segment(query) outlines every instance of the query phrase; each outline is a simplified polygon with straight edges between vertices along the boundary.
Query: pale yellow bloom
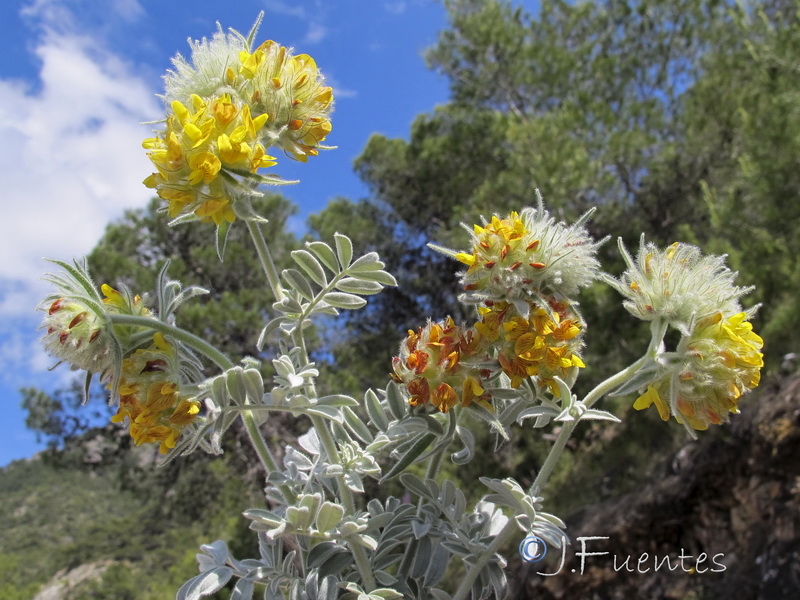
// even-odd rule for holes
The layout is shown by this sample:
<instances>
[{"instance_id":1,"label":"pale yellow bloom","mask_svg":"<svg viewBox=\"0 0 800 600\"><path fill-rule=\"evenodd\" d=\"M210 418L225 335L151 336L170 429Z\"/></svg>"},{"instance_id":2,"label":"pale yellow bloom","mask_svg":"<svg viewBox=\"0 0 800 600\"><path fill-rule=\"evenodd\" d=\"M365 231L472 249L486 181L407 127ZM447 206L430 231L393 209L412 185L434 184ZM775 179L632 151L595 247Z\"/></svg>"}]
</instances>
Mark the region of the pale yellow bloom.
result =
<instances>
[{"instance_id":1,"label":"pale yellow bloom","mask_svg":"<svg viewBox=\"0 0 800 600\"><path fill-rule=\"evenodd\" d=\"M720 311L700 320L689 335L680 342L678 349L679 358L670 366L663 377L648 387L646 392L639 397L633 407L640 410L655 404L662 419L667 421L672 414L679 421L696 430L706 430L709 424L717 424L728 421L730 413L739 413L738 403L741 396L755 388L760 383L760 370L763 365L763 356L760 351L764 341L753 331L747 313L741 312L725 318Z\"/></svg>"},{"instance_id":2,"label":"pale yellow bloom","mask_svg":"<svg viewBox=\"0 0 800 600\"><path fill-rule=\"evenodd\" d=\"M120 397L118 410L111 420L116 423L128 420L130 434L136 444L158 443L160 452L165 454L174 447L183 430L195 420L200 411L199 401L181 392L178 358L174 348L160 333L154 333L152 345L138 350L123 361L121 378L118 388Z\"/></svg>"}]
</instances>

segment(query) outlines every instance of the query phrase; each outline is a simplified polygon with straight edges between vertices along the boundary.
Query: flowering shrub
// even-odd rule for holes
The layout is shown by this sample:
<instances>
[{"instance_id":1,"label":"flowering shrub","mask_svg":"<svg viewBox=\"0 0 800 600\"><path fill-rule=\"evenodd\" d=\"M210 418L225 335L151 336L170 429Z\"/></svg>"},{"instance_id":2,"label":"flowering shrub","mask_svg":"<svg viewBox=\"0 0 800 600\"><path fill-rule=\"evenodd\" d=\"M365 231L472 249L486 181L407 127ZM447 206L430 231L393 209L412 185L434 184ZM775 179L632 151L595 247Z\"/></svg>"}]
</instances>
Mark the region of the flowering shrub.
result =
<instances>
[{"instance_id":1,"label":"flowering shrub","mask_svg":"<svg viewBox=\"0 0 800 600\"><path fill-rule=\"evenodd\" d=\"M537 206L488 219L468 229L471 239L463 252L432 245L463 265L461 301L475 308L472 323L428 320L401 340L386 389L368 390L359 399L342 394L320 396L315 388L319 372L308 356L304 332L313 319L363 307L367 297L397 283L374 252L356 258L349 237L336 233L331 243L315 241L291 253L296 266L278 273L250 203L260 184L287 183L258 172L275 164L275 149L303 163L318 152L331 129L332 89L325 86L314 60L270 41L253 48L256 26L247 38L232 30L192 44L191 62L179 55L166 79L164 128L143 143L156 169L144 182L166 201L164 208L175 224L196 220L215 223L220 259L229 225L240 218L250 231L279 315L264 325L257 347L274 338L283 352L272 360L276 376L264 382L260 363L251 357L237 364L202 339L176 326L174 316L183 302L206 290L183 287L160 272L154 311L128 290L95 285L83 263L58 263L63 272L50 277L57 290L43 302L45 346L56 358L105 382L118 409L112 421L126 424L136 444L156 443L168 461L197 450L221 453L220 438L240 418L267 473L265 504L244 513L259 539L259 557L236 560L221 540L201 547L199 573L178 590L178 599L198 599L232 582L234 599L251 599L257 589L264 598L372 600L398 598L457 600L506 596L504 546L516 537L534 535L558 547L566 538L561 520L543 511L545 486L572 432L582 420L619 421L615 415L594 406L603 396L639 393L635 409L655 405L664 421L673 416L693 434L738 412L739 398L759 384L762 342L749 323L753 310L742 310L738 299L749 290L737 287L721 257L703 256L697 248L680 243L663 250L643 241L635 261L620 242L627 269L618 279L602 273L596 254L599 245L584 228L591 212L569 225L549 216L537 191ZM643 356L578 399L571 390L582 369L585 323L576 303L577 292L599 279L616 288L633 317L650 322L651 338ZM465 424L467 412L504 439L512 426L532 423L534 431L553 425L556 440L528 490L512 478L480 477L488 493L472 508L461 490L439 474L443 460L465 465L475 454L475 436ZM309 418L312 426L294 446L283 445L279 463L257 425L276 411ZM415 499L414 505L396 498L366 498L364 478L386 481L396 477ZM680 337L674 349L664 347L669 327ZM426 464L423 478L407 472L417 462ZM210 377L201 360L211 361L215 371ZM447 568L464 572L445 579Z\"/></svg>"}]
</instances>

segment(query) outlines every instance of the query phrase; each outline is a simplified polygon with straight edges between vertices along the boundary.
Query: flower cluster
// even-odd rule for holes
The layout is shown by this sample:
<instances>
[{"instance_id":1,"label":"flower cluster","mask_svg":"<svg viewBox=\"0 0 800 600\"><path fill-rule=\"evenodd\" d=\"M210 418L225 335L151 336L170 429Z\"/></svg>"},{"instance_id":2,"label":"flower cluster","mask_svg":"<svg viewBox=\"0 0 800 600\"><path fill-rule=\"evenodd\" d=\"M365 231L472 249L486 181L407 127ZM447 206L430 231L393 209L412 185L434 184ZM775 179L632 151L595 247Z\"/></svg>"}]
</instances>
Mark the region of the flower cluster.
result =
<instances>
[{"instance_id":1,"label":"flower cluster","mask_svg":"<svg viewBox=\"0 0 800 600\"><path fill-rule=\"evenodd\" d=\"M237 105L228 94L223 94L209 104L197 95L193 95L191 110L177 100L172 103L173 113L168 116L166 133L143 141L144 147L150 149L149 157L158 170L144 181L145 186L156 189L159 196L168 201L168 213L174 218L182 214L193 213L203 221L213 221L218 225L224 220L230 222L235 221L232 199L235 195L235 180L222 176L221 169L252 171L275 164L273 157L267 155L262 144L258 142L258 133L268 118L265 114L253 119L248 105Z\"/></svg>"},{"instance_id":2,"label":"flower cluster","mask_svg":"<svg viewBox=\"0 0 800 600\"><path fill-rule=\"evenodd\" d=\"M663 250L642 238L638 255L634 261L620 240L620 248L628 268L618 279L606 278L623 296L626 309L639 319L664 323L677 329L682 335L674 352L662 352L659 357L662 367L660 374L636 400L633 407L640 410L655 404L662 419L667 420L672 416L692 430L704 430L711 424L726 422L730 413L737 413L739 396L758 386L763 359L761 352L763 341L753 330L749 320L755 311L742 312L738 299L751 289L734 286L735 274L726 267L723 256L705 256L694 246L676 242Z\"/></svg>"},{"instance_id":3,"label":"flower cluster","mask_svg":"<svg viewBox=\"0 0 800 600\"><path fill-rule=\"evenodd\" d=\"M650 321L657 319L665 320L684 333L688 333L691 322L719 311L725 314L734 314L740 310L738 299L753 288L739 288L733 284L736 275L725 266L724 257L711 255L703 256L699 249L691 245L676 242L663 251L654 244L645 242L642 238L638 255L634 261L620 239L620 249L627 266L626 270L619 279L607 278L608 282L623 295L625 308L637 318Z\"/></svg>"},{"instance_id":4,"label":"flower cluster","mask_svg":"<svg viewBox=\"0 0 800 600\"><path fill-rule=\"evenodd\" d=\"M165 454L174 447L184 428L195 420L200 411L200 405L197 400L181 392L180 372L177 354L173 345L168 342L161 333L154 333L152 344L145 348L139 349L123 360L121 380L118 387L120 398L118 412L112 418L112 422L119 423L128 418L130 434L136 444L160 443L160 453Z\"/></svg>"},{"instance_id":5,"label":"flower cluster","mask_svg":"<svg viewBox=\"0 0 800 600\"><path fill-rule=\"evenodd\" d=\"M151 316L139 295L132 297L105 284L101 288L104 295L101 302L97 302L98 298L96 292L90 295L84 290L79 290L77 284L64 279L59 291L64 295L50 296L40 308L46 313L41 327L46 331L43 341L46 350L60 361L68 363L72 368L105 375L112 370L113 362L112 344L131 333L126 327L113 328L106 318L106 313L125 314L139 316Z\"/></svg>"},{"instance_id":6,"label":"flower cluster","mask_svg":"<svg viewBox=\"0 0 800 600\"><path fill-rule=\"evenodd\" d=\"M583 287L587 286L598 276L599 264L595 256L599 242L594 242L583 225L590 215L586 214L575 224L556 223L540 203L539 208L524 208L520 214L513 212L504 219L494 215L490 222L472 228L473 245L471 251L455 253L455 258L469 267L461 278L468 298L530 302L532 296L557 294L563 297L572 297Z\"/></svg>"},{"instance_id":7,"label":"flower cluster","mask_svg":"<svg viewBox=\"0 0 800 600\"><path fill-rule=\"evenodd\" d=\"M191 41L191 63L179 54L173 60L174 69L166 77L165 99L170 109L166 119L166 130L143 142L157 171L144 181L167 201L171 217L193 215L201 220L219 225L250 214L246 206L240 206L254 190L246 179L259 183L280 182L278 178L256 177L257 170L276 164L275 158L267 154L267 148L276 147L294 159L305 163L309 156L316 156L331 128L330 115L333 105L332 87L326 86L314 60L306 54L294 55L290 49L268 40L252 51L247 40L235 31L226 34L220 30L209 40Z\"/></svg>"},{"instance_id":8,"label":"flower cluster","mask_svg":"<svg viewBox=\"0 0 800 600\"><path fill-rule=\"evenodd\" d=\"M696 430L705 430L710 425L728 421L729 413L738 413L738 401L741 395L755 388L760 383L760 370L763 365L763 356L760 351L764 341L753 331L746 312L742 312L726 317L719 311L700 320L689 335L682 339L677 350L678 357L661 378L649 386L634 404L634 408L641 410L655 404L663 420L668 420L671 414L679 421Z\"/></svg>"},{"instance_id":9,"label":"flower cluster","mask_svg":"<svg viewBox=\"0 0 800 600\"><path fill-rule=\"evenodd\" d=\"M242 53L242 63L249 66L244 72L252 82L252 94L254 110L269 117L266 134L273 145L280 148L294 159L305 163L309 156L316 156L322 143L332 129L329 117L333 101L332 87L326 86L313 58L306 54L292 55L291 51L268 39L252 54Z\"/></svg>"},{"instance_id":10,"label":"flower cluster","mask_svg":"<svg viewBox=\"0 0 800 600\"><path fill-rule=\"evenodd\" d=\"M508 377L512 388L517 388L528 378L558 398L561 393L557 380L574 381L578 369L585 366L580 354L585 327L573 298L581 288L588 286L600 274L596 252L600 243L593 240L584 226L592 212L585 213L575 224L558 223L547 213L537 190L538 206L503 216L494 215L490 221L471 227L472 247L468 252L458 252L444 248L431 246L468 266L461 279L466 292L461 300L477 305L479 319L469 330L480 351L480 368L463 381L463 385L484 389L482 381L503 372ZM414 355L420 336L411 332L394 361L395 377L406 384L412 405L424 403L428 397L430 382L422 375L426 368ZM459 382L448 382L447 391ZM490 394L484 390L482 396L488 400ZM443 357L437 355L439 365Z\"/></svg>"},{"instance_id":11,"label":"flower cluster","mask_svg":"<svg viewBox=\"0 0 800 600\"><path fill-rule=\"evenodd\" d=\"M438 323L431 322L415 331L409 330L407 339L401 344L399 356L393 359L393 378L396 382L405 384L409 392L411 405L416 406L430 404L445 413L460 402L464 407L476 402L488 405L489 396L481 384L480 373L475 364L483 349L483 344L480 336L475 329L466 329L455 324L449 316L445 321Z\"/></svg>"},{"instance_id":12,"label":"flower cluster","mask_svg":"<svg viewBox=\"0 0 800 600\"><path fill-rule=\"evenodd\" d=\"M582 328L580 318L567 303L554 303L546 308L539 306L531 306L527 318L517 314L512 305L503 302L479 309L482 319L475 327L496 341L497 359L503 371L511 379L511 388L516 388L528 377L534 377L539 386L546 386L556 398L561 395L554 376L566 381L575 369L585 367L579 353L582 343Z\"/></svg>"}]
</instances>

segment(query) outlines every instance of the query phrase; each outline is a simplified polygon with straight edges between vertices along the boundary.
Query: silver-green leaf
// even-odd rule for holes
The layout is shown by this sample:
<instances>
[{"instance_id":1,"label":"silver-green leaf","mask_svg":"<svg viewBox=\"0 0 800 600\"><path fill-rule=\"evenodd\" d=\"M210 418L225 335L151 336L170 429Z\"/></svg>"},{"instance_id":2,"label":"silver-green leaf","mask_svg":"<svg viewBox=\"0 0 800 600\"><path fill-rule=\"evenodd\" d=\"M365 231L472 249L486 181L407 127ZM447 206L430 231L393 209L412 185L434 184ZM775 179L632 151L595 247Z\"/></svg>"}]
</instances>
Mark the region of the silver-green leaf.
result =
<instances>
[{"instance_id":1,"label":"silver-green leaf","mask_svg":"<svg viewBox=\"0 0 800 600\"><path fill-rule=\"evenodd\" d=\"M296 250L291 252L291 256L300 267L311 277L314 282L323 287L327 285L327 281L324 270L320 262L308 250Z\"/></svg>"},{"instance_id":2,"label":"silver-green leaf","mask_svg":"<svg viewBox=\"0 0 800 600\"><path fill-rule=\"evenodd\" d=\"M324 301L328 304L337 308L351 310L358 309L366 305L367 301L360 297L352 294L341 292L332 292L324 295Z\"/></svg>"},{"instance_id":3,"label":"silver-green leaf","mask_svg":"<svg viewBox=\"0 0 800 600\"><path fill-rule=\"evenodd\" d=\"M342 268L347 268L351 263L353 252L352 242L346 235L335 233L334 236L337 255Z\"/></svg>"}]
</instances>

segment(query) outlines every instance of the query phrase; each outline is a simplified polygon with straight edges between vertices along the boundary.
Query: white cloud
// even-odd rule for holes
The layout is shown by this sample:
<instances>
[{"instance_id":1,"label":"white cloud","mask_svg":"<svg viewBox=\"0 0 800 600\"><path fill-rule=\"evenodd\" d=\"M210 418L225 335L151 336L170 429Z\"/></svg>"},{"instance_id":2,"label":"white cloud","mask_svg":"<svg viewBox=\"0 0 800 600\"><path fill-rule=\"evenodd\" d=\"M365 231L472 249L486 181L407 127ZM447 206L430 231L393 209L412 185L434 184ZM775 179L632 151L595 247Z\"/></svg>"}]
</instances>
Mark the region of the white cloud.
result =
<instances>
[{"instance_id":1,"label":"white cloud","mask_svg":"<svg viewBox=\"0 0 800 600\"><path fill-rule=\"evenodd\" d=\"M22 11L37 34L31 46L40 62L37 85L22 80L0 79L0 135L5 142L0 146L0 179L4 185L0 198L6 222L0 244L0 358L6 366L2 379L13 382L15 372L39 372L52 363L40 349L34 308L49 289L40 276L53 268L42 257L66 260L86 254L97 243L109 221L129 208L143 207L153 194L140 183L152 170L140 141L151 134L151 127L139 123L157 118L161 110L154 91L120 58L78 28L76 18L66 5L52 0L37 0ZM126 19L136 19L142 8L136 0L114 0Z\"/></svg>"},{"instance_id":2,"label":"white cloud","mask_svg":"<svg viewBox=\"0 0 800 600\"><path fill-rule=\"evenodd\" d=\"M287 2L283 0L266 0L264 4L268 17L270 13L280 14L302 19L306 19L306 12L304 7L296 3Z\"/></svg>"},{"instance_id":3,"label":"white cloud","mask_svg":"<svg viewBox=\"0 0 800 600\"><path fill-rule=\"evenodd\" d=\"M328 30L324 25L318 22L311 22L302 43L311 44L315 44L320 42L327 36Z\"/></svg>"},{"instance_id":4,"label":"white cloud","mask_svg":"<svg viewBox=\"0 0 800 600\"><path fill-rule=\"evenodd\" d=\"M121 214L124 209L143 206L152 194L140 182L151 170L140 140L149 135L149 129L138 124L159 115L160 109L152 91L118 59L79 34L57 33L47 30L34 50L41 61L40 84L35 89L21 81L0 80L0 133L5 142L0 148L0 180L4 181L2 201L7 221L13 223L0 238L0 254L4 259L0 267L0 315L20 314L30 306L23 291L37 287L38 274L47 267L40 259L44 256L67 259L87 253L99 238L110 219Z\"/></svg>"},{"instance_id":5,"label":"white cloud","mask_svg":"<svg viewBox=\"0 0 800 600\"><path fill-rule=\"evenodd\" d=\"M298 2L292 3L282 0L265 0L264 5L266 14L264 20L268 23L271 14L279 14L305 21L308 21L308 27L301 44L317 44L324 40L329 32L324 23L327 12L327 6L319 0L306 1L304 5Z\"/></svg>"},{"instance_id":6,"label":"white cloud","mask_svg":"<svg viewBox=\"0 0 800 600\"><path fill-rule=\"evenodd\" d=\"M329 86L333 88L333 94L335 99L355 98L358 94L358 91L353 89L348 88L343 85L333 76L325 72L325 83Z\"/></svg>"},{"instance_id":7,"label":"white cloud","mask_svg":"<svg viewBox=\"0 0 800 600\"><path fill-rule=\"evenodd\" d=\"M407 3L401 0L399 1L393 1L385 2L383 6L386 11L392 14L398 15L402 14L406 11L407 7Z\"/></svg>"},{"instance_id":8,"label":"white cloud","mask_svg":"<svg viewBox=\"0 0 800 600\"><path fill-rule=\"evenodd\" d=\"M137 0L114 0L112 8L110 10L116 14L127 20L132 21L136 20L143 16L145 12L143 8Z\"/></svg>"}]
</instances>

